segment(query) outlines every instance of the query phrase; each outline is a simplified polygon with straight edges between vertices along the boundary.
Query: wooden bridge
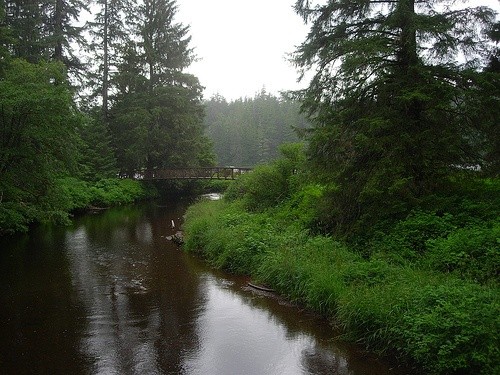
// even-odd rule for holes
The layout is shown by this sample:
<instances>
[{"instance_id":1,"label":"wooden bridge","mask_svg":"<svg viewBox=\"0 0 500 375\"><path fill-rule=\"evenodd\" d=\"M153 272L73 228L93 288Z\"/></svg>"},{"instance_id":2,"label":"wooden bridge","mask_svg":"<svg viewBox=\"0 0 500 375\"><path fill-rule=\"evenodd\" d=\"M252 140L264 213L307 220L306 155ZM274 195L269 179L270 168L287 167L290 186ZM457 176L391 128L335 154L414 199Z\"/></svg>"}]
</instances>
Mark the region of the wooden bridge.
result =
<instances>
[{"instance_id":1,"label":"wooden bridge","mask_svg":"<svg viewBox=\"0 0 500 375\"><path fill-rule=\"evenodd\" d=\"M252 168L221 167L199 167L197 168L178 168L141 170L134 172L133 179L146 180L172 180L176 179L195 180L208 180L212 179L225 180L233 180L245 173L249 172Z\"/></svg>"}]
</instances>

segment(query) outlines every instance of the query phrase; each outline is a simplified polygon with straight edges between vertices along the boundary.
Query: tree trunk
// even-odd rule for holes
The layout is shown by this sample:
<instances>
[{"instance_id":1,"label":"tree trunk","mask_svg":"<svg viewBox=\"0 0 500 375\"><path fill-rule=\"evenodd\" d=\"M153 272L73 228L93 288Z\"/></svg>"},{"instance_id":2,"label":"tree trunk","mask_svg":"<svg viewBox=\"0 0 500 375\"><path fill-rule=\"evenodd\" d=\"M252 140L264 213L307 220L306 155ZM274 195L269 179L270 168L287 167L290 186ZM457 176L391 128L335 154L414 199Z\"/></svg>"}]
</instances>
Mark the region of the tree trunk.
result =
<instances>
[{"instance_id":1,"label":"tree trunk","mask_svg":"<svg viewBox=\"0 0 500 375\"><path fill-rule=\"evenodd\" d=\"M416 29L414 24L415 16L415 0L399 0L397 13L398 12L400 19L400 27L401 31L400 36L400 43L398 55L398 64L402 74L406 74L410 73L412 67L415 67L419 62L417 51Z\"/></svg>"},{"instance_id":2,"label":"tree trunk","mask_svg":"<svg viewBox=\"0 0 500 375\"><path fill-rule=\"evenodd\" d=\"M103 102L102 104L103 118L106 123L108 115L108 80L109 72L108 41L108 29L109 23L108 4L108 0L104 0L104 14L103 37L103 77L102 98Z\"/></svg>"},{"instance_id":3,"label":"tree trunk","mask_svg":"<svg viewBox=\"0 0 500 375\"><path fill-rule=\"evenodd\" d=\"M54 54L53 58L57 61L63 61L63 47L62 43L63 33L63 12L64 0L57 0L55 5L54 24L55 43L54 50Z\"/></svg>"}]
</instances>

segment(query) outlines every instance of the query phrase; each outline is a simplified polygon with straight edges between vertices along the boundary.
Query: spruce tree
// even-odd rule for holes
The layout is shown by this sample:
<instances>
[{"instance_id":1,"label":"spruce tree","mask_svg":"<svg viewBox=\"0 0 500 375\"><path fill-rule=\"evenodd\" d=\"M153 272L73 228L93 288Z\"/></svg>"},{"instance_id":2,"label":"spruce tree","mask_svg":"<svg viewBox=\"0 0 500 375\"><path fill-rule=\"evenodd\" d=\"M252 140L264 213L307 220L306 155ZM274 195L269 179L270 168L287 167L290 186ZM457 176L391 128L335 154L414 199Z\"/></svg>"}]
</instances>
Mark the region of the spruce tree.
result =
<instances>
[{"instance_id":1,"label":"spruce tree","mask_svg":"<svg viewBox=\"0 0 500 375\"><path fill-rule=\"evenodd\" d=\"M103 122L99 112L92 117L88 116L84 124L80 127L79 132L82 141L80 146L82 147L81 154L82 156L80 161L82 172L81 174L84 179L90 181L97 181L106 178L113 178L117 176L116 160L114 152L111 146L112 140L110 132L107 125Z\"/></svg>"},{"instance_id":2,"label":"spruce tree","mask_svg":"<svg viewBox=\"0 0 500 375\"><path fill-rule=\"evenodd\" d=\"M44 40L45 35L43 30L46 20L46 16L43 10L44 7L40 5L38 1L26 0L15 1L9 0L4 1L5 18L4 23L8 29L11 37L8 43L8 48L12 57L25 59L30 62L33 63L48 59L48 52Z\"/></svg>"},{"instance_id":3,"label":"spruce tree","mask_svg":"<svg viewBox=\"0 0 500 375\"><path fill-rule=\"evenodd\" d=\"M480 123L484 124L484 131L489 142L485 142L485 173L489 176L498 178L500 175L500 138L498 129L498 125L500 121L500 107L498 104L498 94L500 91L500 21L498 21L488 30L487 34L491 41L491 47L488 59L488 64L484 71L481 75L482 79L480 89L482 95L476 99L488 110L479 113L483 118L479 119Z\"/></svg>"},{"instance_id":4,"label":"spruce tree","mask_svg":"<svg viewBox=\"0 0 500 375\"><path fill-rule=\"evenodd\" d=\"M125 53L123 49L130 37L130 30L126 23L126 13L130 12L131 3L127 0L94 0L94 4L99 8L93 20L87 24L91 38L92 39L88 46L91 53L94 68L89 77L93 91L93 96L99 96L102 101L102 116L106 121L108 114L110 93L114 92L112 71L116 71L121 57Z\"/></svg>"},{"instance_id":5,"label":"spruce tree","mask_svg":"<svg viewBox=\"0 0 500 375\"><path fill-rule=\"evenodd\" d=\"M53 60L63 62L68 69L74 73L81 71L83 67L71 44L76 43L83 46L82 28L75 25L79 18L80 12L86 8L85 2L78 0L50 0L43 3L45 20L44 25L45 43L48 49L49 56Z\"/></svg>"},{"instance_id":6,"label":"spruce tree","mask_svg":"<svg viewBox=\"0 0 500 375\"><path fill-rule=\"evenodd\" d=\"M132 21L133 36L127 44L117 73L113 80L117 84L116 100L110 111L110 122L115 142L119 165L123 173L130 174L132 170L139 168L152 168L207 165L212 163L210 145L203 133L203 123L202 88L197 78L185 72L194 57L189 45L188 27L173 21L177 10L176 2L169 0L145 0L135 5Z\"/></svg>"},{"instance_id":7,"label":"spruce tree","mask_svg":"<svg viewBox=\"0 0 500 375\"><path fill-rule=\"evenodd\" d=\"M274 96L263 90L253 98L234 101L229 103L220 95L213 96L210 100L205 102L205 109L206 115L204 120L207 130L207 134L213 142L219 165L233 165L243 167L252 167L259 163L268 162L277 158L280 154L279 148L282 144L299 141L295 130L307 128L308 125L303 115L299 114L299 103Z\"/></svg>"},{"instance_id":8,"label":"spruce tree","mask_svg":"<svg viewBox=\"0 0 500 375\"><path fill-rule=\"evenodd\" d=\"M177 11L177 6L176 1L168 0L144 0L137 8L137 22L136 29L141 38L141 45L143 49L145 66L151 87L155 87L163 84L171 85L176 84L182 84L186 76L181 72L190 65L194 58L192 49L188 47L191 39L188 35L189 27L175 22L174 18Z\"/></svg>"},{"instance_id":9,"label":"spruce tree","mask_svg":"<svg viewBox=\"0 0 500 375\"><path fill-rule=\"evenodd\" d=\"M8 63L10 56L9 46L12 44L11 34L9 29L6 24L6 20L5 3L0 1L0 79L5 73L5 69Z\"/></svg>"},{"instance_id":10,"label":"spruce tree","mask_svg":"<svg viewBox=\"0 0 500 375\"><path fill-rule=\"evenodd\" d=\"M72 47L72 43L84 43L81 34L82 28L75 26L81 10L86 8L81 0L59 0L37 1L30 0L12 1L8 0L4 2L5 15L4 24L8 29L9 37L8 48L12 57L25 59L33 64L42 61L62 61L68 70L74 73L81 71L82 66Z\"/></svg>"},{"instance_id":11,"label":"spruce tree","mask_svg":"<svg viewBox=\"0 0 500 375\"><path fill-rule=\"evenodd\" d=\"M475 113L489 109L477 107L471 112L471 99L476 88L486 44L483 31L494 23L494 11L485 7L454 8L455 1L387 0L355 0L351 1L329 0L326 4L313 6L310 0L298 0L295 9L312 26L306 40L297 49L293 59L302 72L315 69L309 88L295 94L303 100L303 108L315 122L310 134L309 156L332 187L331 199L326 216L332 227L344 232L386 216L403 214L444 185L450 175L469 169L481 167L484 163L484 145L477 140L484 138Z\"/></svg>"}]
</instances>

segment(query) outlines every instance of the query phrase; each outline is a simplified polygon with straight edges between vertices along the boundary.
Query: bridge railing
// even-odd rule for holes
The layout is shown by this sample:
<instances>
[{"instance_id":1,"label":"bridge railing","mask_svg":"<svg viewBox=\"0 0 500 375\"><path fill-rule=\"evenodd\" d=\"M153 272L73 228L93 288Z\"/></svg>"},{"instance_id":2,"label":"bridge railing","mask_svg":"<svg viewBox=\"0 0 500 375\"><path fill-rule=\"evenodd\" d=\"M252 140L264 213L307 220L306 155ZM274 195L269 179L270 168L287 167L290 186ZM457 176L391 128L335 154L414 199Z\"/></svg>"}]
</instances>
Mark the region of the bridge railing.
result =
<instances>
[{"instance_id":1,"label":"bridge railing","mask_svg":"<svg viewBox=\"0 0 500 375\"><path fill-rule=\"evenodd\" d=\"M180 168L158 169L144 169L135 171L133 178L143 180L157 180L180 179L226 179L228 180L235 179L241 175L251 170L251 168L221 167L201 167L197 168Z\"/></svg>"}]
</instances>

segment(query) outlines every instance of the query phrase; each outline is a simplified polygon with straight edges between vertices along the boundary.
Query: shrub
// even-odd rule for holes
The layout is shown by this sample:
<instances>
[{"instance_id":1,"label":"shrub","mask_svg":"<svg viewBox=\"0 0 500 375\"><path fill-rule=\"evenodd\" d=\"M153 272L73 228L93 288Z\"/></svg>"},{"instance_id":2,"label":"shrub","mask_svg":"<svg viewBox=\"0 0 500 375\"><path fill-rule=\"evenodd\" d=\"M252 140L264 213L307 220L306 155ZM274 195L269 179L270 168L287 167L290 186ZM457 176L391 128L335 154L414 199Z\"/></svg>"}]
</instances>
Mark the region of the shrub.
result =
<instances>
[{"instance_id":1,"label":"shrub","mask_svg":"<svg viewBox=\"0 0 500 375\"><path fill-rule=\"evenodd\" d=\"M76 178L70 177L66 177L58 180L58 187L61 193L60 198L63 202L62 201L62 206L68 211L72 211L78 209L86 208L90 204L92 197L89 184L83 181Z\"/></svg>"},{"instance_id":2,"label":"shrub","mask_svg":"<svg viewBox=\"0 0 500 375\"><path fill-rule=\"evenodd\" d=\"M324 186L317 184L306 184L292 194L285 207L280 212L288 216L289 221L294 220L299 222L303 227L311 229L316 232L320 230L322 226L317 217L318 210L324 191Z\"/></svg>"},{"instance_id":3,"label":"shrub","mask_svg":"<svg viewBox=\"0 0 500 375\"><path fill-rule=\"evenodd\" d=\"M114 205L127 203L131 203L145 197L146 194L139 181L128 179L104 179L99 181L90 189L92 196L92 204L108 206L106 205Z\"/></svg>"},{"instance_id":4,"label":"shrub","mask_svg":"<svg viewBox=\"0 0 500 375\"><path fill-rule=\"evenodd\" d=\"M453 180L447 187L447 190L438 194L425 197L422 203L422 207L441 213L448 213L454 216L454 222L457 227L463 227L473 225L481 222L493 220L498 217L498 207L500 207L500 179L478 178L466 178Z\"/></svg>"},{"instance_id":5,"label":"shrub","mask_svg":"<svg viewBox=\"0 0 500 375\"><path fill-rule=\"evenodd\" d=\"M245 206L250 210L257 211L272 207L282 202L286 198L288 197L288 176L273 165L263 165L255 168L250 175L250 178L246 180L246 189L244 197Z\"/></svg>"},{"instance_id":6,"label":"shrub","mask_svg":"<svg viewBox=\"0 0 500 375\"><path fill-rule=\"evenodd\" d=\"M201 181L200 184L200 189L202 193L221 193L225 192L228 188L234 181L235 180L219 180L213 179L215 180Z\"/></svg>"},{"instance_id":7,"label":"shrub","mask_svg":"<svg viewBox=\"0 0 500 375\"><path fill-rule=\"evenodd\" d=\"M284 171L279 169L277 164L271 165L262 165L257 167L250 173L243 175L233 184L229 187L225 195L225 199L229 201L233 201L237 199L241 199L246 209L253 211L261 211L275 206L284 201L289 195L289 176Z\"/></svg>"},{"instance_id":8,"label":"shrub","mask_svg":"<svg viewBox=\"0 0 500 375\"><path fill-rule=\"evenodd\" d=\"M11 234L18 232L23 233L28 231L29 225L36 219L36 209L30 206L21 203L7 202L2 202L0 205L0 235Z\"/></svg>"},{"instance_id":9,"label":"shrub","mask_svg":"<svg viewBox=\"0 0 500 375\"><path fill-rule=\"evenodd\" d=\"M409 261L417 261L427 250L427 244L429 240L445 237L456 228L453 222L453 216L448 214L440 215L430 212L417 211L411 213L407 218L396 223L389 233L377 232L370 244L372 248L370 253L378 253L378 256L382 255L398 263Z\"/></svg>"},{"instance_id":10,"label":"shrub","mask_svg":"<svg viewBox=\"0 0 500 375\"><path fill-rule=\"evenodd\" d=\"M441 374L492 374L499 373L500 367L500 349L498 345L498 333L500 329L500 307L498 289L490 288L486 289L474 284L447 279L442 281L437 285L428 285L413 291L411 304L403 314L397 324L392 324L390 328L394 338L398 337L401 343L401 350L434 373Z\"/></svg>"},{"instance_id":11,"label":"shrub","mask_svg":"<svg viewBox=\"0 0 500 375\"><path fill-rule=\"evenodd\" d=\"M482 283L490 281L499 281L500 265L500 222L496 222L489 225L485 224L459 229L451 233L448 237L435 239L428 242L429 252L423 262L433 269L443 272L453 272L463 277Z\"/></svg>"},{"instance_id":12,"label":"shrub","mask_svg":"<svg viewBox=\"0 0 500 375\"><path fill-rule=\"evenodd\" d=\"M283 157L270 164L261 165L254 168L252 172L242 176L233 184L228 189L225 196L226 200L233 201L237 199L242 199L246 208L251 211L261 211L275 206L286 200L301 185L302 181L298 178L294 178L305 158L302 151L303 146L300 144L284 144L280 149Z\"/></svg>"}]
</instances>

